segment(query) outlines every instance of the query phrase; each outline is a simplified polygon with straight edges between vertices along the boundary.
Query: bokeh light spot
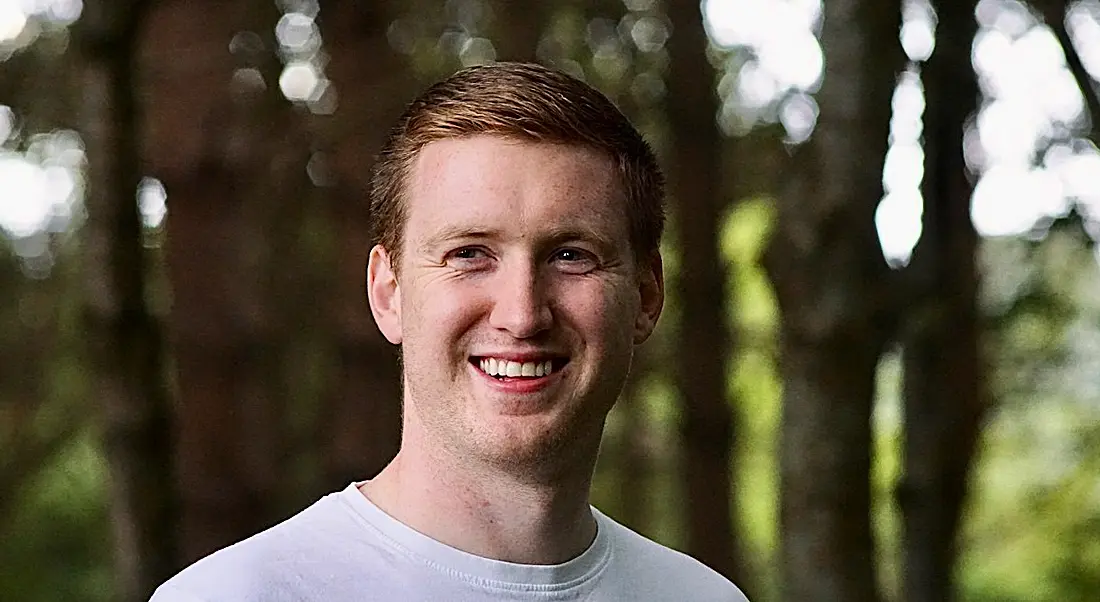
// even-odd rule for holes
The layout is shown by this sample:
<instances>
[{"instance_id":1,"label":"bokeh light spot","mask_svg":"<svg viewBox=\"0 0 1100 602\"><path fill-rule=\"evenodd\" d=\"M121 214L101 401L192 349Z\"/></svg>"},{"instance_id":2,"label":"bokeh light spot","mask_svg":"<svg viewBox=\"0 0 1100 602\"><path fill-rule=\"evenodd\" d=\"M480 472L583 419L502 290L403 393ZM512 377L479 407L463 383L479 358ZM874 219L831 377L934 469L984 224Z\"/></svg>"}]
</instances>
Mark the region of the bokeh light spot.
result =
<instances>
[{"instance_id":1,"label":"bokeh light spot","mask_svg":"<svg viewBox=\"0 0 1100 602\"><path fill-rule=\"evenodd\" d=\"M911 187L886 194L877 208L875 214L875 224L880 236L880 242L884 256L891 265L903 265L907 263L922 233L923 200L918 189Z\"/></svg>"},{"instance_id":2,"label":"bokeh light spot","mask_svg":"<svg viewBox=\"0 0 1100 602\"><path fill-rule=\"evenodd\" d=\"M903 6L903 23L900 33L900 40L904 50L911 61L919 62L927 60L935 49L935 32L936 18L934 10L928 0L907 0Z\"/></svg>"},{"instance_id":3,"label":"bokeh light spot","mask_svg":"<svg viewBox=\"0 0 1100 602\"><path fill-rule=\"evenodd\" d=\"M459 59L463 66L465 67L492 62L496 60L496 51L491 41L487 38L473 37L465 40L459 52Z\"/></svg>"},{"instance_id":4,"label":"bokeh light spot","mask_svg":"<svg viewBox=\"0 0 1100 602\"><path fill-rule=\"evenodd\" d=\"M11 108L5 105L0 105L0 145L4 144L7 140L11 138L15 130L16 124L15 115Z\"/></svg>"},{"instance_id":5,"label":"bokeh light spot","mask_svg":"<svg viewBox=\"0 0 1100 602\"><path fill-rule=\"evenodd\" d=\"M27 23L27 16L20 7L17 2L10 0L0 0L0 42L16 39L22 32Z\"/></svg>"},{"instance_id":6,"label":"bokeh light spot","mask_svg":"<svg viewBox=\"0 0 1100 602\"><path fill-rule=\"evenodd\" d=\"M297 12L290 12L282 16L276 26L276 38L282 46L294 52L305 52L315 49L319 44L319 34L313 18L305 14Z\"/></svg>"},{"instance_id":7,"label":"bokeh light spot","mask_svg":"<svg viewBox=\"0 0 1100 602\"><path fill-rule=\"evenodd\" d=\"M1064 214L1068 207L1064 197L1061 183L1055 175L1043 169L1026 169L1005 165L998 165L989 169L977 184L972 201L972 219L977 230L985 236L1003 236L1023 234L1032 229L1042 216Z\"/></svg>"},{"instance_id":8,"label":"bokeh light spot","mask_svg":"<svg viewBox=\"0 0 1100 602\"><path fill-rule=\"evenodd\" d=\"M320 80L317 70L311 63L303 61L296 61L288 64L284 69L279 80L279 86L286 98L292 101L306 101L313 97L315 91L318 87Z\"/></svg>"},{"instance_id":9,"label":"bokeh light spot","mask_svg":"<svg viewBox=\"0 0 1100 602\"><path fill-rule=\"evenodd\" d=\"M788 135L789 141L796 144L803 142L809 138L815 126L819 113L819 108L812 96L804 93L795 93L785 99L780 109L780 120Z\"/></svg>"},{"instance_id":10,"label":"bokeh light spot","mask_svg":"<svg viewBox=\"0 0 1100 602\"><path fill-rule=\"evenodd\" d=\"M47 186L45 173L37 166L12 153L0 154L0 182L4 182L5 194L0 195L0 226L12 237L20 238L29 236L41 229L48 215L49 207L41 200L47 197Z\"/></svg>"},{"instance_id":11,"label":"bokeh light spot","mask_svg":"<svg viewBox=\"0 0 1100 602\"><path fill-rule=\"evenodd\" d=\"M140 182L137 193L137 203L142 216L143 224L148 228L156 228L160 226L167 213L167 193L162 183L155 178L145 177Z\"/></svg>"},{"instance_id":12,"label":"bokeh light spot","mask_svg":"<svg viewBox=\"0 0 1100 602\"><path fill-rule=\"evenodd\" d=\"M656 52L663 48L671 33L668 25L663 21L655 17L648 16L638 19L633 25L630 31L631 37L638 49L643 52Z\"/></svg>"}]
</instances>

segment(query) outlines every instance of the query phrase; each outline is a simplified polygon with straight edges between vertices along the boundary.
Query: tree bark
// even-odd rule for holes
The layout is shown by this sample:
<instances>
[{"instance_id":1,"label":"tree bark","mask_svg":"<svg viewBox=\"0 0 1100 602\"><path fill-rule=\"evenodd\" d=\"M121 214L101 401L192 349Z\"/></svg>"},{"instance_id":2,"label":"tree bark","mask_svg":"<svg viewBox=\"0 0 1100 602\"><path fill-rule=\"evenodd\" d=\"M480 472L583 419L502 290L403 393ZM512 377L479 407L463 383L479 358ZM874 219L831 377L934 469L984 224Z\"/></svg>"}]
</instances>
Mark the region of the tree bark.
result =
<instances>
[{"instance_id":1,"label":"tree bark","mask_svg":"<svg viewBox=\"0 0 1100 602\"><path fill-rule=\"evenodd\" d=\"M90 183L87 198L88 220L84 230L88 280L87 316L92 357L100 376L99 397L104 405L104 438L110 478L110 491L120 601L146 600L156 586L175 570L177 512L171 459L173 450L170 399L164 379L163 350L159 324L146 305L148 256L143 244L143 227L135 196L143 172L139 149L140 113L135 90L136 43L148 8L144 2L89 2L76 35L86 61L84 95Z\"/></svg>"},{"instance_id":2,"label":"tree bark","mask_svg":"<svg viewBox=\"0 0 1100 602\"><path fill-rule=\"evenodd\" d=\"M968 120L977 107L979 89L969 58L976 29L975 1L945 2L938 6L937 48L923 70L926 97L925 130L926 167L923 186L925 204L922 239L905 274L919 298L903 336L905 423L904 476L897 493L904 527L904 599L910 602L949 602L956 599L953 574L957 553L957 533L984 412L988 405L980 349L981 330L977 302L979 279L977 272L978 237L970 217L970 200L973 190L963 153L963 138Z\"/></svg>"},{"instance_id":3,"label":"tree bark","mask_svg":"<svg viewBox=\"0 0 1100 602\"><path fill-rule=\"evenodd\" d=\"M82 75L78 71L81 61L79 50L70 45L59 54L52 48L59 44L58 40L45 39L37 42L0 62L0 103L11 107L21 120L22 128L27 132L41 132L59 128L80 129L85 125L80 122L80 95L70 92L79 88ZM59 89L66 91L58 94Z\"/></svg>"},{"instance_id":4,"label":"tree bark","mask_svg":"<svg viewBox=\"0 0 1100 602\"><path fill-rule=\"evenodd\" d=\"M821 41L825 56L824 80L817 98L821 112L812 138L795 150L787 187L778 200L778 222L764 259L781 309L781 369L784 380L781 438L781 579L784 601L877 601L875 554L870 515L871 414L876 368L883 349L891 337L895 313L888 268L882 256L874 225L874 212L883 194L882 169L888 139L891 97L904 58L898 42L900 3L871 0L837 0L826 3Z\"/></svg>"},{"instance_id":5,"label":"tree bark","mask_svg":"<svg viewBox=\"0 0 1100 602\"><path fill-rule=\"evenodd\" d=\"M731 341L725 285L726 274L720 254L718 231L724 207L722 151L723 145L715 123L717 103L714 75L706 55L708 41L698 0L679 0L668 5L669 16L677 30L669 42L670 60L668 106L675 164L671 166L671 216L676 230L681 269L676 282L680 309L674 377L682 407L682 472L689 506L687 552L729 578L746 584L738 525L733 518L731 464L735 427L726 387Z\"/></svg>"},{"instance_id":6,"label":"tree bark","mask_svg":"<svg viewBox=\"0 0 1100 602\"><path fill-rule=\"evenodd\" d=\"M553 4L542 2L526 3L509 0L497 0L491 4L495 7L494 32L493 40L497 51L497 61L521 61L532 62L537 60L536 51L544 28L547 24L547 13L555 8Z\"/></svg>"},{"instance_id":7,"label":"tree bark","mask_svg":"<svg viewBox=\"0 0 1100 602\"><path fill-rule=\"evenodd\" d=\"M645 349L636 352L631 371L616 407L622 422L621 431L612 459L617 477L619 514L616 518L626 526L643 533L650 531L651 496L647 495L652 475L652 452L654 435L646 413L640 393L640 384L651 369Z\"/></svg>"},{"instance_id":8,"label":"tree bark","mask_svg":"<svg viewBox=\"0 0 1100 602\"><path fill-rule=\"evenodd\" d=\"M272 318L271 291L266 288L268 243L259 218L279 203L279 178L303 173L307 156L272 77L262 81L275 57L271 32L278 16L273 6L200 0L168 0L154 4L142 47L145 98L149 106L146 148L151 173L163 181L168 197L166 264L173 297L171 324L180 399L177 424L179 443L177 459L182 508L181 565L258 531L278 518L276 487L280 470L280 377L271 356L278 340Z\"/></svg>"},{"instance_id":9,"label":"tree bark","mask_svg":"<svg viewBox=\"0 0 1100 602\"><path fill-rule=\"evenodd\" d=\"M365 264L371 245L369 206L369 177L374 158L386 134L419 87L405 61L390 47L386 35L388 26L399 14L395 2L321 1L320 27L332 57L327 73L338 91L339 105L335 114L321 126L321 143L332 163L334 176L331 220L336 229L338 252L329 328L338 346L339 374L336 387L329 396L327 418L321 429L325 459L326 482L331 488L374 475L395 455L400 439L400 374L394 349L381 335L371 317L365 294Z\"/></svg>"},{"instance_id":10,"label":"tree bark","mask_svg":"<svg viewBox=\"0 0 1100 602\"><path fill-rule=\"evenodd\" d=\"M49 387L57 362L73 361L74 351L81 360L87 355L79 347L85 341L65 326L61 317L74 304L80 308L86 307L86 299L73 293L73 270L55 266L48 278L32 279L21 273L19 264L24 261L8 254L8 249L0 249L0 290L4 290L6 303L0 306L0 340L16 341L20 344L0 347L0 447L5 450L0 456L0 500L0 539L8 538L13 521L22 505L25 491L58 454L72 444L74 437L98 422L88 415L85 396L76 395L78 403L66 395L59 395Z\"/></svg>"}]
</instances>

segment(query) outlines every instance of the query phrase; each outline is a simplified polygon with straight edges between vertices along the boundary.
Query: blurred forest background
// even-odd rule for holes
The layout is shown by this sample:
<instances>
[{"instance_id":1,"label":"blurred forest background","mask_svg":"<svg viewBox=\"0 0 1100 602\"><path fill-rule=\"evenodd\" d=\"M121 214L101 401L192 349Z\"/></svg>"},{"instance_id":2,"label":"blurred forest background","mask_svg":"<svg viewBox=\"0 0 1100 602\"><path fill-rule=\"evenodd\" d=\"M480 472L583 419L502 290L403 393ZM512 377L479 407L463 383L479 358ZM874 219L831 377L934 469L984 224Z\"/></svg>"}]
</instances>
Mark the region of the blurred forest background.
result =
<instances>
[{"instance_id":1,"label":"blurred forest background","mask_svg":"<svg viewBox=\"0 0 1100 602\"><path fill-rule=\"evenodd\" d=\"M670 232L665 245L671 299L656 338L644 347L625 395L611 417L593 491L596 505L643 533L690 553L739 582L754 601L1093 601L1100 593L1100 101L1100 0L926 0L332 0L0 0L0 599L144 601L154 585L195 558L283 519L322 495L378 470L397 448L398 405L395 354L374 330L361 287L368 244L367 175L385 130L419 89L465 65L504 59L539 60L587 79L615 100L656 146L670 177Z\"/></svg>"}]
</instances>

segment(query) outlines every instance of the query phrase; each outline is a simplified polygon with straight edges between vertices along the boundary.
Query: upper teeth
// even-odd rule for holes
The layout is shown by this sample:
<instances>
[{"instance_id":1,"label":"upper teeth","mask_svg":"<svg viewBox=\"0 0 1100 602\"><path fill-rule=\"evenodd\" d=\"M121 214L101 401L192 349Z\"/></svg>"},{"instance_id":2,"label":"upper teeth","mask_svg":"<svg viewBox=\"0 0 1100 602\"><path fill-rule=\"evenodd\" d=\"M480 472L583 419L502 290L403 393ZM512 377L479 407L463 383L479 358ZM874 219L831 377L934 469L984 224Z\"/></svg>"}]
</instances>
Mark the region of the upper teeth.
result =
<instances>
[{"instance_id":1,"label":"upper teeth","mask_svg":"<svg viewBox=\"0 0 1100 602\"><path fill-rule=\"evenodd\" d=\"M517 362L508 360L492 358L484 358L479 361L481 370L492 376L523 377L542 377L552 373L552 359L540 362Z\"/></svg>"}]
</instances>

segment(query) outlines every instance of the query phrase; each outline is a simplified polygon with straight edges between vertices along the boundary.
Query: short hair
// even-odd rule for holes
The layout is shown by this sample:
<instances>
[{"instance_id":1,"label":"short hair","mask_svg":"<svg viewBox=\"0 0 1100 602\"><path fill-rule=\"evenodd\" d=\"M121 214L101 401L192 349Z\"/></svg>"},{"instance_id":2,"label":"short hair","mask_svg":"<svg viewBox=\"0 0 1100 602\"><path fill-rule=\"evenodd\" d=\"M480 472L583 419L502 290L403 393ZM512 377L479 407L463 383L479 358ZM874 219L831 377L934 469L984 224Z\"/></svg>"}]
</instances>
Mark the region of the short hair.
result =
<instances>
[{"instance_id":1,"label":"short hair","mask_svg":"<svg viewBox=\"0 0 1100 602\"><path fill-rule=\"evenodd\" d=\"M664 225L664 178L651 148L623 114L605 95L586 83L564 73L534 63L500 62L466 68L435 84L410 104L387 137L371 173L370 204L374 242L387 249L397 267L404 235L408 183L418 152L430 142L479 135L492 135L519 140L576 145L607 153L616 164L626 198L631 247L638 258L657 252Z\"/></svg>"}]
</instances>

